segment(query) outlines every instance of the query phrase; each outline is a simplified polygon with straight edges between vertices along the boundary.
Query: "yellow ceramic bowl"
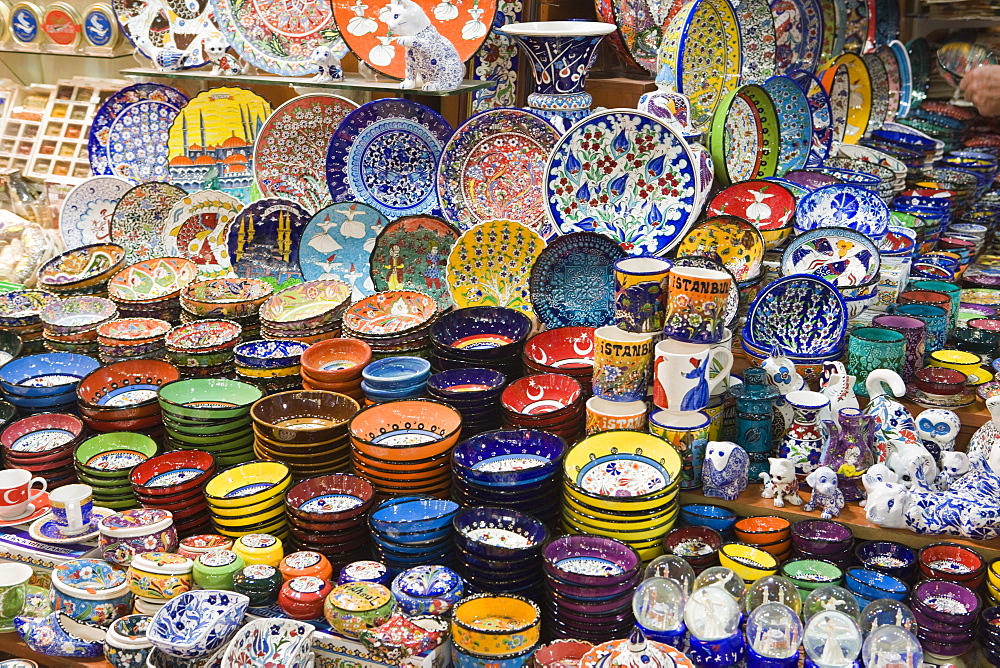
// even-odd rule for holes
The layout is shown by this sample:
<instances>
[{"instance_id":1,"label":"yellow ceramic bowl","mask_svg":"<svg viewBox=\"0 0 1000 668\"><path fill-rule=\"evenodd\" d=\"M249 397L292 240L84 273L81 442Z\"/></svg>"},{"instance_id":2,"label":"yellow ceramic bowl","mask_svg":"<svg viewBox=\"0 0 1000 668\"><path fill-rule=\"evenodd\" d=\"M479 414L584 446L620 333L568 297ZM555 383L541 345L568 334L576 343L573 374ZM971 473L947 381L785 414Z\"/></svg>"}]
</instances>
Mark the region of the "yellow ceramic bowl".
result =
<instances>
[{"instance_id":1,"label":"yellow ceramic bowl","mask_svg":"<svg viewBox=\"0 0 1000 668\"><path fill-rule=\"evenodd\" d=\"M990 562L988 567L987 574L988 580L1000 590L1000 557Z\"/></svg>"},{"instance_id":2,"label":"yellow ceramic bowl","mask_svg":"<svg viewBox=\"0 0 1000 668\"><path fill-rule=\"evenodd\" d=\"M765 245L765 250L772 250L778 246L791 236L793 229L792 222L780 228L764 230L759 230L764 241Z\"/></svg>"},{"instance_id":3,"label":"yellow ceramic bowl","mask_svg":"<svg viewBox=\"0 0 1000 668\"><path fill-rule=\"evenodd\" d=\"M583 533L604 536L617 539L639 549L636 545L644 547L655 545L672 529L677 515L675 515L656 527L639 531L629 532L613 529L598 528L573 519L564 514L562 518L563 525L573 529L577 533Z\"/></svg>"},{"instance_id":4,"label":"yellow ceramic bowl","mask_svg":"<svg viewBox=\"0 0 1000 668\"><path fill-rule=\"evenodd\" d=\"M291 481L291 471L287 466L278 462L262 461L252 461L232 467L214 476L205 486L205 495L211 506L219 508L245 508L267 500L288 487Z\"/></svg>"},{"instance_id":5,"label":"yellow ceramic bowl","mask_svg":"<svg viewBox=\"0 0 1000 668\"><path fill-rule=\"evenodd\" d=\"M273 504L269 509L263 512L252 512L239 516L224 516L220 514L215 514L212 521L218 526L234 529L242 527L262 524L278 518L283 518L285 513L285 507L280 499L277 504Z\"/></svg>"},{"instance_id":6,"label":"yellow ceramic bowl","mask_svg":"<svg viewBox=\"0 0 1000 668\"><path fill-rule=\"evenodd\" d=\"M679 490L679 481L666 489L659 495L650 498L638 497L629 497L624 500L615 497L597 496L589 494L564 477L564 495L577 501L590 508L600 509L609 513L622 512L626 513L655 512L663 510L675 499Z\"/></svg>"},{"instance_id":7,"label":"yellow ceramic bowl","mask_svg":"<svg viewBox=\"0 0 1000 668\"><path fill-rule=\"evenodd\" d=\"M481 655L502 655L516 653L527 649L538 643L541 623L539 607L527 598L511 595L478 594L459 601L452 610L452 640L460 648Z\"/></svg>"},{"instance_id":8,"label":"yellow ceramic bowl","mask_svg":"<svg viewBox=\"0 0 1000 668\"><path fill-rule=\"evenodd\" d=\"M290 486L290 482L274 489L272 496L251 505L237 508L216 506L210 501L208 505L212 513L216 515L231 518L241 517L253 513L265 512L271 509L276 505L280 505L284 494Z\"/></svg>"},{"instance_id":9,"label":"yellow ceramic bowl","mask_svg":"<svg viewBox=\"0 0 1000 668\"><path fill-rule=\"evenodd\" d=\"M239 373L245 376L260 378L268 378L285 377L295 375L300 372L300 365L276 368L257 368L238 366L236 368Z\"/></svg>"},{"instance_id":10,"label":"yellow ceramic bowl","mask_svg":"<svg viewBox=\"0 0 1000 668\"><path fill-rule=\"evenodd\" d=\"M729 568L738 574L747 582L753 582L764 576L776 574L778 567L778 562L774 555L756 547L740 543L729 543L722 546L719 551L720 565Z\"/></svg>"},{"instance_id":11,"label":"yellow ceramic bowl","mask_svg":"<svg viewBox=\"0 0 1000 668\"><path fill-rule=\"evenodd\" d=\"M993 374L982 367L982 358L974 353L958 350L947 349L933 352L929 357L928 366L954 369L963 373L968 377L967 385L978 385L992 380Z\"/></svg>"},{"instance_id":12,"label":"yellow ceramic bowl","mask_svg":"<svg viewBox=\"0 0 1000 668\"><path fill-rule=\"evenodd\" d=\"M601 529L617 529L623 531L634 531L655 528L665 523L671 516L671 512L657 514L640 519L627 520L623 518L616 520L609 519L588 513L584 510L567 502L563 507L563 514L581 523Z\"/></svg>"},{"instance_id":13,"label":"yellow ceramic bowl","mask_svg":"<svg viewBox=\"0 0 1000 668\"><path fill-rule=\"evenodd\" d=\"M652 434L625 430L600 433L582 440L569 451L564 460L564 472L566 480L583 494L600 498L606 496L619 500L628 499L629 505L642 503L645 497L657 497L679 480L682 464L680 454L666 441ZM613 494L607 491L613 488Z\"/></svg>"},{"instance_id":14,"label":"yellow ceramic bowl","mask_svg":"<svg viewBox=\"0 0 1000 668\"><path fill-rule=\"evenodd\" d=\"M571 508L579 514L601 520L614 522L623 521L634 521L658 518L665 518L671 511L669 507L671 505L669 501L664 502L664 507L656 511L643 511L635 513L625 513L603 509L599 509L573 495L567 490L563 497L564 508Z\"/></svg>"}]
</instances>

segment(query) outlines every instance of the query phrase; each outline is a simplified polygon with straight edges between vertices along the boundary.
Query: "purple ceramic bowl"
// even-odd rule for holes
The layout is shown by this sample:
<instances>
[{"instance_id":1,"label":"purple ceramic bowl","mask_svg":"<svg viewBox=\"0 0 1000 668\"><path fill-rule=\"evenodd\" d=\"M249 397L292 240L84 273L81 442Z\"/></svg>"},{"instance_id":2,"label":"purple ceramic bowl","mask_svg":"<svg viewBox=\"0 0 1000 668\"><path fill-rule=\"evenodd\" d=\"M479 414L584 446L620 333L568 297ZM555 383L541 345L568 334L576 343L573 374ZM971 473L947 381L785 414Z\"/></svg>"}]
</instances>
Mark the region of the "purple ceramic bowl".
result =
<instances>
[{"instance_id":1,"label":"purple ceramic bowl","mask_svg":"<svg viewBox=\"0 0 1000 668\"><path fill-rule=\"evenodd\" d=\"M582 601L569 598L559 594L547 587L546 592L549 600L558 608L574 612L578 614L592 614L596 615L607 614L617 614L626 610L631 610L633 591L629 590L623 594L610 600L597 602L593 601Z\"/></svg>"},{"instance_id":2,"label":"purple ceramic bowl","mask_svg":"<svg viewBox=\"0 0 1000 668\"><path fill-rule=\"evenodd\" d=\"M837 522L815 519L817 520L804 520L793 524L791 528L793 545L801 552L816 555L831 555L844 552L850 552L853 546L853 535L848 527Z\"/></svg>"},{"instance_id":3,"label":"purple ceramic bowl","mask_svg":"<svg viewBox=\"0 0 1000 668\"><path fill-rule=\"evenodd\" d=\"M961 629L963 625L950 624L934 620L925 613L923 608L917 607L919 605L911 600L910 607L921 629L926 629L941 633L952 633Z\"/></svg>"},{"instance_id":4,"label":"purple ceramic bowl","mask_svg":"<svg viewBox=\"0 0 1000 668\"><path fill-rule=\"evenodd\" d=\"M584 601L605 601L613 599L633 590L640 580L642 573L637 573L628 580L614 585L603 587L598 587L575 584L559 579L546 571L546 581L553 591L564 596Z\"/></svg>"},{"instance_id":5,"label":"purple ceramic bowl","mask_svg":"<svg viewBox=\"0 0 1000 668\"><path fill-rule=\"evenodd\" d=\"M977 594L968 588L960 584L942 580L925 580L918 584L911 592L911 601L914 608L919 608L929 617L934 620L955 625L966 624L976 618L981 607L981 602Z\"/></svg>"},{"instance_id":6,"label":"purple ceramic bowl","mask_svg":"<svg viewBox=\"0 0 1000 668\"><path fill-rule=\"evenodd\" d=\"M975 641L972 641L958 645L943 644L924 639L919 633L918 636L925 651L940 656L948 657L953 656L960 656L972 650L975 645Z\"/></svg>"},{"instance_id":7,"label":"purple ceramic bowl","mask_svg":"<svg viewBox=\"0 0 1000 668\"><path fill-rule=\"evenodd\" d=\"M549 610L545 620L543 618L543 624L550 632L557 629L561 631L579 634L586 639L591 639L595 637L614 638L624 637L634 624L634 618L629 617L624 621L612 623L604 623L600 620L593 619L588 622L576 622L563 618L559 613Z\"/></svg>"},{"instance_id":8,"label":"purple ceramic bowl","mask_svg":"<svg viewBox=\"0 0 1000 668\"><path fill-rule=\"evenodd\" d=\"M974 626L970 628L962 627L962 632L954 633L947 633L924 628L920 628L920 633L923 639L929 640L933 642L952 645L965 643L974 640L977 634L977 630Z\"/></svg>"},{"instance_id":9,"label":"purple ceramic bowl","mask_svg":"<svg viewBox=\"0 0 1000 668\"><path fill-rule=\"evenodd\" d=\"M981 614L982 625L984 633L1000 637L1000 606L993 606L983 610Z\"/></svg>"},{"instance_id":10,"label":"purple ceramic bowl","mask_svg":"<svg viewBox=\"0 0 1000 668\"><path fill-rule=\"evenodd\" d=\"M580 534L563 536L549 542L542 550L543 562L546 572L565 582L578 585L606 588L633 579L641 564L638 553L632 548L624 543L614 539L601 536Z\"/></svg>"},{"instance_id":11,"label":"purple ceramic bowl","mask_svg":"<svg viewBox=\"0 0 1000 668\"><path fill-rule=\"evenodd\" d=\"M597 623L613 625L626 622L634 618L631 608L613 615L596 615L588 613L582 614L573 612L564 608L552 608L552 615L568 624L577 625L585 625Z\"/></svg>"}]
</instances>

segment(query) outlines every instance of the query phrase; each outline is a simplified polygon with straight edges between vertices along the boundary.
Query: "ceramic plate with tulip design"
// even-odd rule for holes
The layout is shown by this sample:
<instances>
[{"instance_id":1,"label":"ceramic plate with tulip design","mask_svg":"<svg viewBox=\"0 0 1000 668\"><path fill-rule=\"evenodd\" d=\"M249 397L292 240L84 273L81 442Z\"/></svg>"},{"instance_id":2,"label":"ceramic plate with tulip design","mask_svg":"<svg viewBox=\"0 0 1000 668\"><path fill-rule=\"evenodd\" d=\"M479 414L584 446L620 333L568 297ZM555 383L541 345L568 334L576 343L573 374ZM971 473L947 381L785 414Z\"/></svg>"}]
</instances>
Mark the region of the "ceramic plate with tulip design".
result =
<instances>
[{"instance_id":1,"label":"ceramic plate with tulip design","mask_svg":"<svg viewBox=\"0 0 1000 668\"><path fill-rule=\"evenodd\" d=\"M595 232L618 241L629 254L663 254L673 246L687 229L700 194L697 170L688 146L667 126L648 115L625 109L597 113L579 122L562 138L550 157L546 170L546 193L549 216L562 234L574 232Z\"/></svg>"},{"instance_id":2,"label":"ceramic plate with tulip design","mask_svg":"<svg viewBox=\"0 0 1000 668\"><path fill-rule=\"evenodd\" d=\"M766 177L775 176L778 164L780 137L776 110L767 92L760 86L752 84L738 89L724 99L717 110L709 134L709 148L720 180L727 184Z\"/></svg>"},{"instance_id":3,"label":"ceramic plate with tulip design","mask_svg":"<svg viewBox=\"0 0 1000 668\"><path fill-rule=\"evenodd\" d=\"M477 306L496 306L531 311L531 303L528 280L530 269L545 246L545 241L533 230L519 223L508 221L492 221L474 227L461 235L452 249L447 266L447 282L453 301L458 308Z\"/></svg>"},{"instance_id":4,"label":"ceramic plate with tulip design","mask_svg":"<svg viewBox=\"0 0 1000 668\"><path fill-rule=\"evenodd\" d=\"M776 173L783 174L789 171L805 167L808 161L812 144L812 119L810 107L804 92L794 80L786 76L775 76L764 82L763 87L771 99L778 117L780 144L780 153Z\"/></svg>"}]
</instances>

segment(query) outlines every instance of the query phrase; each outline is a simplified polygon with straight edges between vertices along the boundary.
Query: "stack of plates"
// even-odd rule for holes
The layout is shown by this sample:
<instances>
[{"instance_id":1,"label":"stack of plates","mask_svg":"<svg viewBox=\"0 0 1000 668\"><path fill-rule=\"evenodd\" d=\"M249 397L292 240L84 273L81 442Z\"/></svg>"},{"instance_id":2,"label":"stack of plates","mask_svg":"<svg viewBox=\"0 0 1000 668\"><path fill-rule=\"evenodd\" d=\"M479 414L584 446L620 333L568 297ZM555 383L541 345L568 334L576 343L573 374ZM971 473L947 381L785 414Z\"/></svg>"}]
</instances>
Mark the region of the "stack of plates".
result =
<instances>
[{"instance_id":1,"label":"stack of plates","mask_svg":"<svg viewBox=\"0 0 1000 668\"><path fill-rule=\"evenodd\" d=\"M14 421L0 433L0 445L3 451L5 465L9 468L22 468L46 480L49 490L68 484L77 482L74 464L74 452L77 445L82 441L85 427L81 420L72 415L57 413L43 413Z\"/></svg>"},{"instance_id":2,"label":"stack of plates","mask_svg":"<svg viewBox=\"0 0 1000 668\"><path fill-rule=\"evenodd\" d=\"M217 466L223 468L250 461L253 457L253 433L249 414L252 404L264 396L257 387L237 381L225 379L186 379L166 384L159 389L158 396L165 432L165 442L169 449L204 450L215 456Z\"/></svg>"},{"instance_id":3,"label":"stack of plates","mask_svg":"<svg viewBox=\"0 0 1000 668\"><path fill-rule=\"evenodd\" d=\"M238 324L227 320L200 320L195 322L179 325L166 334L164 341L167 353L167 359L179 368L183 377L189 378L208 377L226 377L234 372L234 348L240 341L242 329Z\"/></svg>"},{"instance_id":4,"label":"stack of plates","mask_svg":"<svg viewBox=\"0 0 1000 668\"><path fill-rule=\"evenodd\" d=\"M171 329L170 322L152 318L123 318L104 323L97 328L98 357L102 363L109 364L126 360L160 358L165 355L164 337Z\"/></svg>"},{"instance_id":5,"label":"stack of plates","mask_svg":"<svg viewBox=\"0 0 1000 668\"><path fill-rule=\"evenodd\" d=\"M270 394L300 388L302 381L300 370L300 356L309 346L299 341L278 339L249 341L237 345L234 349L235 370L237 379L257 386L266 394Z\"/></svg>"},{"instance_id":6,"label":"stack of plates","mask_svg":"<svg viewBox=\"0 0 1000 668\"><path fill-rule=\"evenodd\" d=\"M431 366L427 360L421 357L407 356L378 358L363 369L361 388L365 393L368 404L405 399L415 399L425 396L427 392L427 380L430 376Z\"/></svg>"},{"instance_id":7,"label":"stack of plates","mask_svg":"<svg viewBox=\"0 0 1000 668\"><path fill-rule=\"evenodd\" d=\"M44 412L65 412L74 410L76 405L76 389L81 380L99 367L100 363L92 357L71 353L44 353L17 358L0 367L0 389L5 399L18 408L23 415Z\"/></svg>"},{"instance_id":8,"label":"stack of plates","mask_svg":"<svg viewBox=\"0 0 1000 668\"><path fill-rule=\"evenodd\" d=\"M265 397L254 404L251 410L254 436L254 449L258 457L282 462L292 471L293 477L300 479L319 474L347 472L350 462L350 453L348 445L348 422L360 409L356 401L344 395L326 391L297 390L278 393Z\"/></svg>"},{"instance_id":9,"label":"stack of plates","mask_svg":"<svg viewBox=\"0 0 1000 668\"><path fill-rule=\"evenodd\" d=\"M524 343L531 329L531 321L522 311L508 308L477 306L457 310L442 314L431 327L431 349L430 360L436 371L459 368L474 367L490 368L504 373L510 380L521 376L521 355Z\"/></svg>"},{"instance_id":10,"label":"stack of plates","mask_svg":"<svg viewBox=\"0 0 1000 668\"><path fill-rule=\"evenodd\" d=\"M106 296L108 283L115 274L124 267L126 254L123 247L113 244L92 244L70 250L56 256L38 268L38 286L59 296L87 295Z\"/></svg>"},{"instance_id":11,"label":"stack of plates","mask_svg":"<svg viewBox=\"0 0 1000 668\"><path fill-rule=\"evenodd\" d=\"M677 500L682 462L679 453L664 440L650 434L624 430L600 433L582 440L569 451L564 461L564 491L563 528L567 533L601 535L618 539L635 549L645 562L662 554L662 541L674 525L678 512Z\"/></svg>"},{"instance_id":12,"label":"stack of plates","mask_svg":"<svg viewBox=\"0 0 1000 668\"><path fill-rule=\"evenodd\" d=\"M450 406L429 400L401 400L369 406L353 417L348 426L350 434L352 467L355 473L368 479L379 492L387 496L402 494L424 494L445 498L449 492L451 479L449 460L452 449L458 440L461 429L461 415Z\"/></svg>"},{"instance_id":13,"label":"stack of plates","mask_svg":"<svg viewBox=\"0 0 1000 668\"><path fill-rule=\"evenodd\" d=\"M108 284L108 296L115 302L122 317L128 318L137 317L154 318L176 323L180 321L180 305L179 298L182 289L197 277L197 266L190 260L178 257L165 257L142 261L126 267L117 273Z\"/></svg>"},{"instance_id":14,"label":"stack of plates","mask_svg":"<svg viewBox=\"0 0 1000 668\"><path fill-rule=\"evenodd\" d=\"M350 303L351 289L346 283L335 280L315 280L292 286L272 295L260 308L260 323L262 337L270 339L292 339L309 344L325 339L340 337L342 319Z\"/></svg>"},{"instance_id":15,"label":"stack of plates","mask_svg":"<svg viewBox=\"0 0 1000 668\"><path fill-rule=\"evenodd\" d=\"M333 338L314 343L302 354L300 371L304 389L325 390L344 394L360 402L364 400L365 396L361 386L364 368L372 361L372 351L368 344L357 339Z\"/></svg>"},{"instance_id":16,"label":"stack of plates","mask_svg":"<svg viewBox=\"0 0 1000 668\"><path fill-rule=\"evenodd\" d=\"M267 533L283 541L288 539L288 527L283 499L285 492L291 485L291 470L280 462L250 461L222 471L209 480L204 489L212 521L218 533L229 538L237 538L249 534Z\"/></svg>"},{"instance_id":17,"label":"stack of plates","mask_svg":"<svg viewBox=\"0 0 1000 668\"><path fill-rule=\"evenodd\" d=\"M115 363L98 369L82 380L76 390L78 410L85 424L94 431L103 432L128 431L143 433L157 439L162 434L162 419L160 406L157 400L157 391L161 386L179 379L181 375L172 364L158 360L140 359Z\"/></svg>"},{"instance_id":18,"label":"stack of plates","mask_svg":"<svg viewBox=\"0 0 1000 668\"><path fill-rule=\"evenodd\" d=\"M499 428L501 423L500 400L501 393L506 385L507 380L504 374L496 370L483 368L465 368L439 372L428 378L427 391L430 398L446 403L456 409L462 415L463 429L463 437L467 438L482 432Z\"/></svg>"},{"instance_id":19,"label":"stack of plates","mask_svg":"<svg viewBox=\"0 0 1000 668\"><path fill-rule=\"evenodd\" d=\"M106 298L88 296L72 296L46 305L40 312L40 317L43 324L44 347L51 352L66 352L93 355L98 354L97 330L100 326L117 318L118 314L114 303Z\"/></svg>"},{"instance_id":20,"label":"stack of plates","mask_svg":"<svg viewBox=\"0 0 1000 668\"><path fill-rule=\"evenodd\" d=\"M454 556L453 535L453 519L460 509L458 504L447 500L410 496L402 496L383 501L371 512L368 521L372 536L374 553L394 574L419 565L451 565Z\"/></svg>"},{"instance_id":21,"label":"stack of plates","mask_svg":"<svg viewBox=\"0 0 1000 668\"><path fill-rule=\"evenodd\" d=\"M584 430L585 418L585 406L583 390L579 382L570 376L559 374L537 374L522 378L508 385L501 395L502 420L505 428L541 429L561 437L570 443L575 442Z\"/></svg>"},{"instance_id":22,"label":"stack of plates","mask_svg":"<svg viewBox=\"0 0 1000 668\"><path fill-rule=\"evenodd\" d=\"M362 340L369 344L376 359L388 356L406 355L427 356L430 344L430 328L437 314L437 303L432 297L419 292L402 290L382 292L366 297L350 306L343 318L343 336Z\"/></svg>"},{"instance_id":23,"label":"stack of plates","mask_svg":"<svg viewBox=\"0 0 1000 668\"><path fill-rule=\"evenodd\" d=\"M179 298L182 311L182 322L191 322L201 319L228 319L242 326L244 340L253 340L260 337L259 307L273 294L273 286L261 280L249 278L218 278L190 283L182 291Z\"/></svg>"},{"instance_id":24,"label":"stack of plates","mask_svg":"<svg viewBox=\"0 0 1000 668\"><path fill-rule=\"evenodd\" d=\"M48 304L59 299L55 294L41 290L16 290L0 294L0 328L19 336L22 341L22 354L33 354L42 352L44 348L43 326L40 315L41 310Z\"/></svg>"},{"instance_id":25,"label":"stack of plates","mask_svg":"<svg viewBox=\"0 0 1000 668\"><path fill-rule=\"evenodd\" d=\"M347 474L330 474L304 480L292 486L285 495L285 505L291 532L291 549L319 551L330 560L336 573L347 564L370 557L368 528L366 522L366 514L374 504L374 488L363 478Z\"/></svg>"},{"instance_id":26,"label":"stack of plates","mask_svg":"<svg viewBox=\"0 0 1000 668\"><path fill-rule=\"evenodd\" d=\"M528 514L497 507L472 507L461 510L454 518L454 538L456 553L456 569L467 583L467 594L486 593L501 593L522 595L531 599L541 598L542 573L540 567L542 546L548 537L548 530L542 522Z\"/></svg>"},{"instance_id":27,"label":"stack of plates","mask_svg":"<svg viewBox=\"0 0 1000 668\"><path fill-rule=\"evenodd\" d=\"M557 436L543 431L520 429L486 432L468 439L456 446L452 456L453 482L452 497L463 506L475 506L479 505L503 507L531 514L551 527L559 517L561 496L558 481L563 457L567 449L565 441Z\"/></svg>"},{"instance_id":28,"label":"stack of plates","mask_svg":"<svg viewBox=\"0 0 1000 668\"><path fill-rule=\"evenodd\" d=\"M563 327L542 332L533 336L526 341L522 355L525 371L529 373L558 373L570 376L579 382L586 398L590 396L592 388L594 353L594 327Z\"/></svg>"},{"instance_id":29,"label":"stack of plates","mask_svg":"<svg viewBox=\"0 0 1000 668\"><path fill-rule=\"evenodd\" d=\"M135 467L130 474L130 481L136 497L143 507L161 509L171 512L178 534L183 537L212 531L207 503L203 493L204 486L216 472L216 465L211 454L198 450L168 452L151 458Z\"/></svg>"},{"instance_id":30,"label":"stack of plates","mask_svg":"<svg viewBox=\"0 0 1000 668\"><path fill-rule=\"evenodd\" d=\"M95 505L116 510L135 508L139 505L132 488L129 477L133 469L156 454L158 445L147 436L126 432L117 432L110 434L102 434L89 438L78 445L75 451L75 463L78 480L92 486Z\"/></svg>"}]
</instances>

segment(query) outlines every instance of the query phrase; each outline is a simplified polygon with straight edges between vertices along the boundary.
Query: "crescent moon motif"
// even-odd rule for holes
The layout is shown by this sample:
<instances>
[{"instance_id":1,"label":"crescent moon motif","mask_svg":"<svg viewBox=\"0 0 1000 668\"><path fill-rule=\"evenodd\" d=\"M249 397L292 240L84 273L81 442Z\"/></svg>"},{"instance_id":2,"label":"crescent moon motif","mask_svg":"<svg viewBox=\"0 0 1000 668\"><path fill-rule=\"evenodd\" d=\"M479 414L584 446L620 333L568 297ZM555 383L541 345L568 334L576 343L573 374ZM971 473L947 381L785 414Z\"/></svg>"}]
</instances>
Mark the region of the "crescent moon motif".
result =
<instances>
[{"instance_id":1,"label":"crescent moon motif","mask_svg":"<svg viewBox=\"0 0 1000 668\"><path fill-rule=\"evenodd\" d=\"M526 389L526 394L529 399L533 401L537 401L541 399L544 395L544 390L533 383L528 383L528 389ZM531 391L533 389L537 389L538 391L537 395L533 395Z\"/></svg>"},{"instance_id":2,"label":"crescent moon motif","mask_svg":"<svg viewBox=\"0 0 1000 668\"><path fill-rule=\"evenodd\" d=\"M585 356L591 353L594 349L594 340L586 338L581 341L581 340L574 341L573 346L575 352L581 356ZM587 344L587 348L581 348L581 343Z\"/></svg>"}]
</instances>

